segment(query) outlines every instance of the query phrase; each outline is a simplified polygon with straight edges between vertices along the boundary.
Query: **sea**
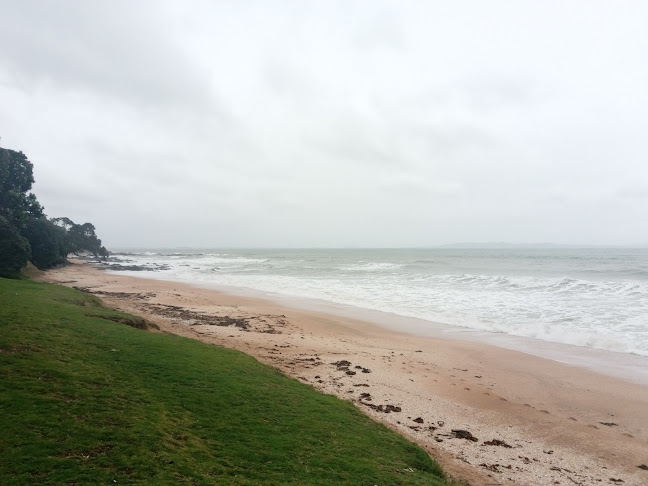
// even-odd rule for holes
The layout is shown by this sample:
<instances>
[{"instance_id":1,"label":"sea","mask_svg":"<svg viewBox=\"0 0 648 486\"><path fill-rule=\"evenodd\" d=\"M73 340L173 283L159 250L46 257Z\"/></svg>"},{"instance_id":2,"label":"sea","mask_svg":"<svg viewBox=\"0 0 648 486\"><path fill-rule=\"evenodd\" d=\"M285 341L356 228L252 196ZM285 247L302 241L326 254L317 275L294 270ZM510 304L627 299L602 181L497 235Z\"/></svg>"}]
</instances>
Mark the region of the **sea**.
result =
<instances>
[{"instance_id":1,"label":"sea","mask_svg":"<svg viewBox=\"0 0 648 486\"><path fill-rule=\"evenodd\" d=\"M367 319L387 327L413 334L477 340L611 373L648 383L648 248L550 248L530 248L328 249L125 249L112 253L109 264L119 273L195 284L235 293L265 297L291 305Z\"/></svg>"}]
</instances>

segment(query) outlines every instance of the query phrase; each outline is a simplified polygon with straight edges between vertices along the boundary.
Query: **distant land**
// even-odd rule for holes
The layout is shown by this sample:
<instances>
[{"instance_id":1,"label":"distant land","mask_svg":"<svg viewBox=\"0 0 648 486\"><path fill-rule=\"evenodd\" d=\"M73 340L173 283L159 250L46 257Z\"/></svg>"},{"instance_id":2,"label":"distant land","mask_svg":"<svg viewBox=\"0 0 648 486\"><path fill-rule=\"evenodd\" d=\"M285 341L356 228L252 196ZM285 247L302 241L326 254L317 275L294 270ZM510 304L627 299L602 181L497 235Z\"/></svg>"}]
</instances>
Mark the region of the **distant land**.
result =
<instances>
[{"instance_id":1,"label":"distant land","mask_svg":"<svg viewBox=\"0 0 648 486\"><path fill-rule=\"evenodd\" d=\"M404 247L367 247L359 246L337 247L280 247L246 246L235 247L207 245L197 246L173 246L169 247L159 246L152 247L144 246L113 246L110 253L152 251L157 252L190 251L233 250L231 251L245 250L336 250L393 249L402 249L406 250L413 249L603 249L607 248L628 249L648 249L648 242L641 244L613 245L578 244L536 243L479 242L463 242L439 245Z\"/></svg>"},{"instance_id":2,"label":"distant land","mask_svg":"<svg viewBox=\"0 0 648 486\"><path fill-rule=\"evenodd\" d=\"M603 245L581 244L566 244L544 243L518 243L496 242L477 243L471 242L466 242L462 243L456 243L440 245L436 248L472 249L544 249L585 248L648 248L648 243L631 245Z\"/></svg>"}]
</instances>

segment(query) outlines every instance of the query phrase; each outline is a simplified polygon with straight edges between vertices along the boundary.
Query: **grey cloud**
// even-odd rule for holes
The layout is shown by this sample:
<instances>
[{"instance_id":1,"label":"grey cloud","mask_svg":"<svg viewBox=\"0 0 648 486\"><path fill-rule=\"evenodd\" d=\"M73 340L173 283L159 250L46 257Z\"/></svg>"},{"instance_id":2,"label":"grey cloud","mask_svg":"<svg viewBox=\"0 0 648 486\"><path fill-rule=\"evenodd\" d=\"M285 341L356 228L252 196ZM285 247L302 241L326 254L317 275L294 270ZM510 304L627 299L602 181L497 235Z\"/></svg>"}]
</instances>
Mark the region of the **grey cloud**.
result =
<instances>
[{"instance_id":1,"label":"grey cloud","mask_svg":"<svg viewBox=\"0 0 648 486\"><path fill-rule=\"evenodd\" d=\"M465 193L465 187L461 182L449 180L445 180L434 177L425 177L418 175L404 173L400 174L395 174L385 179L378 187L394 194L416 197L424 196L431 197L441 196L444 197L454 197L459 196Z\"/></svg>"},{"instance_id":2,"label":"grey cloud","mask_svg":"<svg viewBox=\"0 0 648 486\"><path fill-rule=\"evenodd\" d=\"M3 28L0 33L0 57L8 63L14 76L14 83L27 89L34 83L52 83L68 90L78 89L118 98L124 98L130 103L150 105L190 104L194 110L212 102L206 74L166 36L161 9L156 3L128 2L83 2L75 0L56 2L25 1L21 2L3 2Z\"/></svg>"},{"instance_id":3,"label":"grey cloud","mask_svg":"<svg viewBox=\"0 0 648 486\"><path fill-rule=\"evenodd\" d=\"M639 199L648 199L648 182L644 185L628 186L621 188L616 191L616 195L622 198Z\"/></svg>"},{"instance_id":4,"label":"grey cloud","mask_svg":"<svg viewBox=\"0 0 648 486\"><path fill-rule=\"evenodd\" d=\"M260 246L428 245L458 241L545 241L585 243L642 241L648 205L645 195L647 148L645 130L648 31L642 23L648 13L645 3L628 1L623 10L606 2L494 2L430 3L383 1L322 2L76 1L46 2L1 0L4 26L0 34L0 132L3 146L24 150L36 166L36 192L51 215L93 221L107 245L237 245Z\"/></svg>"}]
</instances>

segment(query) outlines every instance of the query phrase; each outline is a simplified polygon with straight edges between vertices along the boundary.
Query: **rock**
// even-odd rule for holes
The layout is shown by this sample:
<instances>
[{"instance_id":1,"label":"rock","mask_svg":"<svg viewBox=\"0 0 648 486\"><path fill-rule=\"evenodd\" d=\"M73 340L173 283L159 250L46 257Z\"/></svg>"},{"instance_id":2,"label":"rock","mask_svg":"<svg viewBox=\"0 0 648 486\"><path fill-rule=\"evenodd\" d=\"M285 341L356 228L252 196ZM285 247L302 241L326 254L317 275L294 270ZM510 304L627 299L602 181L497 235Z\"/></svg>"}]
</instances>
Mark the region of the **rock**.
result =
<instances>
[{"instance_id":1,"label":"rock","mask_svg":"<svg viewBox=\"0 0 648 486\"><path fill-rule=\"evenodd\" d=\"M124 265L117 263L115 264L107 264L98 268L111 270L116 271L152 271L169 270L170 268L167 264L153 264L149 266L143 265Z\"/></svg>"},{"instance_id":2,"label":"rock","mask_svg":"<svg viewBox=\"0 0 648 486\"><path fill-rule=\"evenodd\" d=\"M424 419L420 417L418 417L412 421L414 421L414 422L422 424L423 422L424 424Z\"/></svg>"},{"instance_id":3,"label":"rock","mask_svg":"<svg viewBox=\"0 0 648 486\"><path fill-rule=\"evenodd\" d=\"M339 368L342 367L347 367L351 365L351 362L350 362L346 360L342 360L332 363L335 366Z\"/></svg>"}]
</instances>

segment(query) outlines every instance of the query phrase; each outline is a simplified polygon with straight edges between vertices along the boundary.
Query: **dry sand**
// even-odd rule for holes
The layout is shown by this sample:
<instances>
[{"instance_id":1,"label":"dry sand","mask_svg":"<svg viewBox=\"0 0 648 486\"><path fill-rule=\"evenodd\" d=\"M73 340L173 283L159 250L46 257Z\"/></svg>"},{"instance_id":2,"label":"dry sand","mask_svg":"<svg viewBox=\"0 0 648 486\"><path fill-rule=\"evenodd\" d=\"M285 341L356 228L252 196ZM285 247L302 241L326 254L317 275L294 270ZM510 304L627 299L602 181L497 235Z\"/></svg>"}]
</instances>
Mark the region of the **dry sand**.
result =
<instances>
[{"instance_id":1,"label":"dry sand","mask_svg":"<svg viewBox=\"0 0 648 486\"><path fill-rule=\"evenodd\" d=\"M107 305L140 315L160 326L159 330L238 349L323 392L351 401L361 410L421 445L453 476L465 479L474 485L573 485L623 484L637 486L648 486L648 471L638 466L648 465L648 387L538 357L483 344L399 334L367 322L317 312L293 309L260 299L236 296L186 284L110 274L82 262L47 272L42 279L84 289L100 297Z\"/></svg>"}]
</instances>

